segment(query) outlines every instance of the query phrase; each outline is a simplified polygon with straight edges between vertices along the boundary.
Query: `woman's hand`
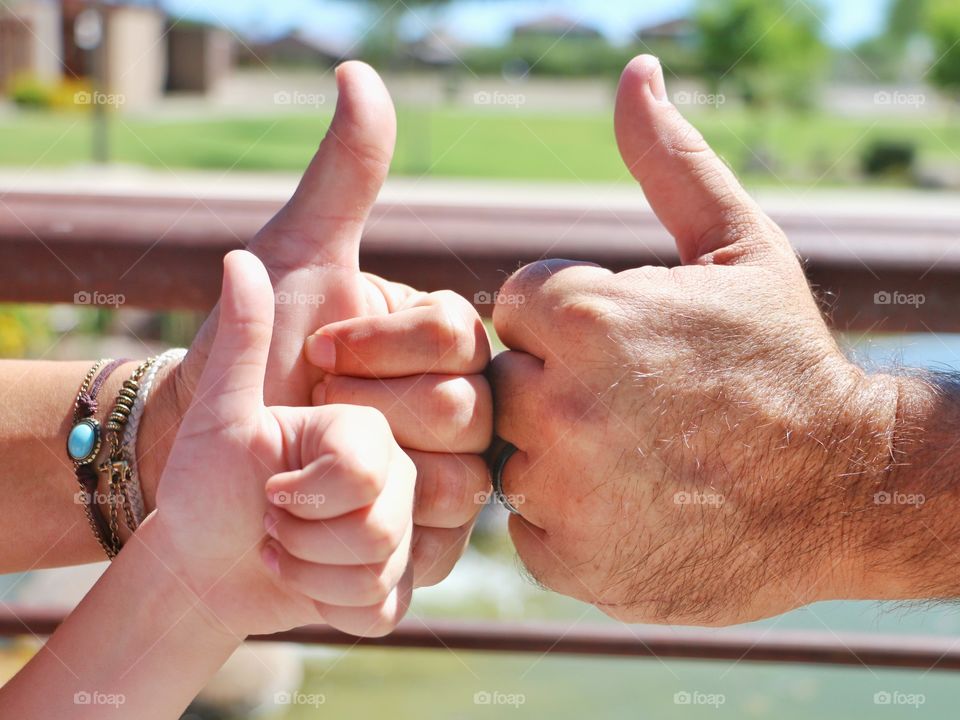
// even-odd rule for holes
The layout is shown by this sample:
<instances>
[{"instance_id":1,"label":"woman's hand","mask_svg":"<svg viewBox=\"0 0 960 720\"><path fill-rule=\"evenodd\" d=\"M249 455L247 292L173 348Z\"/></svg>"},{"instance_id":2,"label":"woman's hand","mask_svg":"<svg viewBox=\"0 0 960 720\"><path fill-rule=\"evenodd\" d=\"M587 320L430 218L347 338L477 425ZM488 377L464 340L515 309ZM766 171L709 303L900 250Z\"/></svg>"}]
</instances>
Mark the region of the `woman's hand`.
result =
<instances>
[{"instance_id":1,"label":"woman's hand","mask_svg":"<svg viewBox=\"0 0 960 720\"><path fill-rule=\"evenodd\" d=\"M248 249L262 259L275 286L275 326L263 387L267 404L296 406L340 402L377 407L385 414L400 442L418 465L421 481L417 488L415 547L416 584L433 584L444 577L462 552L481 504L475 499L488 485L486 468L478 454L488 445L492 429L492 396L482 373L490 358L490 345L479 316L463 298L449 292L427 294L359 272L359 246L362 229L387 173L395 139L395 115L390 97L376 73L363 63L349 62L337 68L338 104L331 126L292 199L258 234ZM218 309L213 310L182 364L159 381L141 425L140 462L145 501L149 509L180 418L190 405L217 326ZM304 339L319 330L335 344L333 354L321 349L322 341L312 341L304 351Z\"/></svg>"},{"instance_id":2,"label":"woman's hand","mask_svg":"<svg viewBox=\"0 0 960 720\"><path fill-rule=\"evenodd\" d=\"M137 534L184 582L218 625L237 636L273 632L304 624L323 622L357 635L379 635L391 630L407 608L411 585L407 567L410 550L415 467L394 441L384 417L374 409L345 406L302 408L264 406L264 378L274 325L271 285L262 264L250 254L238 251L227 255L218 326L190 408L183 419L160 483L156 513Z\"/></svg>"},{"instance_id":3,"label":"woman's hand","mask_svg":"<svg viewBox=\"0 0 960 720\"><path fill-rule=\"evenodd\" d=\"M314 403L348 403L375 407L386 416L401 446L416 464L418 477L414 514L413 561L415 586L433 585L448 575L465 548L476 518L490 494L489 472L481 454L490 443L492 406L489 386L482 373L489 359L490 346L479 314L464 298L450 291L427 293L367 275L366 280L379 288L387 302L387 314L365 316L332 323L306 340L306 358L329 374L314 388Z\"/></svg>"}]
</instances>

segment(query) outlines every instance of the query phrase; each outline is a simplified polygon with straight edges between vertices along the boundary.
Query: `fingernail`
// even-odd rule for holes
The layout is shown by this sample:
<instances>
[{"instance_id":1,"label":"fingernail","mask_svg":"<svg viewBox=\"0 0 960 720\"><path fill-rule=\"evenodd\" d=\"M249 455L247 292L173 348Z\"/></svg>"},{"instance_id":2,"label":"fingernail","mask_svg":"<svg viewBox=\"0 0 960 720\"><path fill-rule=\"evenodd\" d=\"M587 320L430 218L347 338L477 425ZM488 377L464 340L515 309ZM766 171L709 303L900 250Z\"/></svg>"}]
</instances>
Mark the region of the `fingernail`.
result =
<instances>
[{"instance_id":1,"label":"fingernail","mask_svg":"<svg viewBox=\"0 0 960 720\"><path fill-rule=\"evenodd\" d=\"M266 533L273 538L278 540L276 528L278 521L271 511L268 511L264 516L263 522Z\"/></svg>"},{"instance_id":2,"label":"fingernail","mask_svg":"<svg viewBox=\"0 0 960 720\"><path fill-rule=\"evenodd\" d=\"M318 333L307 337L305 343L305 351L308 361L314 365L326 371L331 372L335 370L336 348L333 339L326 335Z\"/></svg>"},{"instance_id":3,"label":"fingernail","mask_svg":"<svg viewBox=\"0 0 960 720\"><path fill-rule=\"evenodd\" d=\"M668 98L667 94L662 66L658 60L654 69L649 76L648 82L651 93L658 102L667 102Z\"/></svg>"},{"instance_id":4,"label":"fingernail","mask_svg":"<svg viewBox=\"0 0 960 720\"><path fill-rule=\"evenodd\" d=\"M273 575L280 575L279 560L279 554L275 547L268 543L261 552L261 557L264 564Z\"/></svg>"}]
</instances>

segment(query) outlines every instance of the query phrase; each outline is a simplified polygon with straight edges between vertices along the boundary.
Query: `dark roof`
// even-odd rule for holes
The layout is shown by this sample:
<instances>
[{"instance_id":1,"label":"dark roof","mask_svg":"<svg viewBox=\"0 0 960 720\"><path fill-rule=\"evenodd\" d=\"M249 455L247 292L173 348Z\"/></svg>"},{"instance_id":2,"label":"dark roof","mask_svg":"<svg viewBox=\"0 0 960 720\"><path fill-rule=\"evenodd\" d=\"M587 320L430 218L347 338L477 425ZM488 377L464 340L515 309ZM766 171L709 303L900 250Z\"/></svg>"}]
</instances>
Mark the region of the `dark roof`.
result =
<instances>
[{"instance_id":1,"label":"dark roof","mask_svg":"<svg viewBox=\"0 0 960 720\"><path fill-rule=\"evenodd\" d=\"M692 34L694 30L694 24L688 17L681 17L649 25L642 26L636 30L637 37L646 38L664 38L669 39L686 37Z\"/></svg>"},{"instance_id":2,"label":"dark roof","mask_svg":"<svg viewBox=\"0 0 960 720\"><path fill-rule=\"evenodd\" d=\"M551 35L573 37L602 37L602 33L595 27L564 15L556 14L549 14L536 19L515 25L513 29L513 35Z\"/></svg>"}]
</instances>

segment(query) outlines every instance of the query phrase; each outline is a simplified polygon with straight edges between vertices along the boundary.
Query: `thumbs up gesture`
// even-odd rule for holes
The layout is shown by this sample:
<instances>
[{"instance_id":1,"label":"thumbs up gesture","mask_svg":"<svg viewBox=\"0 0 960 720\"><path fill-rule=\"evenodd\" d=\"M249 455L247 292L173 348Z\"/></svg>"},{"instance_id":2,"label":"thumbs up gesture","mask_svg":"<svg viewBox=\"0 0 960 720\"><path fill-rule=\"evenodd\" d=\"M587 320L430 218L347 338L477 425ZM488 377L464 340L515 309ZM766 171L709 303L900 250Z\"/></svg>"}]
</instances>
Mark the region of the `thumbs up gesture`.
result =
<instances>
[{"instance_id":1,"label":"thumbs up gesture","mask_svg":"<svg viewBox=\"0 0 960 720\"><path fill-rule=\"evenodd\" d=\"M263 384L267 404L297 406L345 403L378 408L418 470L413 547L416 586L436 583L448 573L461 554L481 506L474 498L489 486L489 476L481 454L489 444L492 427L492 398L483 372L490 358L490 345L479 315L463 297L444 291L428 293L361 272L359 257L362 230L388 172L396 133L395 111L386 87L373 69L360 62L346 62L337 69L338 101L333 120L291 199L251 242L248 249L262 261L275 291L259 301L275 305L274 326ZM180 366L159 382L141 426L140 465L146 504L150 507L176 426L194 395L212 347L222 306L211 313Z\"/></svg>"},{"instance_id":2,"label":"thumbs up gesture","mask_svg":"<svg viewBox=\"0 0 960 720\"><path fill-rule=\"evenodd\" d=\"M217 325L190 407L182 421L160 483L156 511L131 540L145 542L185 584L218 625L238 637L322 622L358 635L381 635L392 629L408 605L411 587L410 554L415 467L395 442L384 416L372 408L341 405L318 407L267 407L264 403L265 380L274 330L273 288L263 264L252 254L237 250L226 257Z\"/></svg>"},{"instance_id":3,"label":"thumbs up gesture","mask_svg":"<svg viewBox=\"0 0 960 720\"><path fill-rule=\"evenodd\" d=\"M680 262L672 267L640 267L616 273L591 264L554 260L526 266L509 278L502 292L525 298L524 304L498 304L493 312L496 331L510 350L494 359L491 376L497 406L495 433L519 448L504 465L503 490L522 514L510 518L510 534L527 569L544 585L591 603L621 620L716 625L757 619L818 600L856 596L859 569L850 559L860 531L855 527L889 465L897 392L892 378L866 376L843 356L825 325L800 266L783 232L758 208L729 169L669 100L658 61L642 55L629 63L620 80L614 120L620 154L677 247Z\"/></svg>"}]
</instances>

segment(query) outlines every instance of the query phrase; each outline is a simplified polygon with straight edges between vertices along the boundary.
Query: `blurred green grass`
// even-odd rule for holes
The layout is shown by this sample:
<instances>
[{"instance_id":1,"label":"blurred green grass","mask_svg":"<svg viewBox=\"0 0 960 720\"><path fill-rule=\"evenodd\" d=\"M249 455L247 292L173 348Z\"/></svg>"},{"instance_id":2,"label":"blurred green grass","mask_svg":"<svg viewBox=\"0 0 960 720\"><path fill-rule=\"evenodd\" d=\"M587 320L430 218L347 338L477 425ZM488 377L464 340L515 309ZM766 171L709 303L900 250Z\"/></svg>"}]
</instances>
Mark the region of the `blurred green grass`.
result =
<instances>
[{"instance_id":1,"label":"blurred green grass","mask_svg":"<svg viewBox=\"0 0 960 720\"><path fill-rule=\"evenodd\" d=\"M628 178L616 148L609 114L478 112L449 108L428 111L409 107L399 110L398 146L392 172L398 175L582 182L617 182ZM949 118L855 119L818 114L801 115L772 111L761 116L734 109L696 109L688 115L723 157L752 185L845 185L859 182L860 153L875 140L915 143L921 162L960 163L960 126ZM111 116L111 157L114 162L160 167L263 171L300 171L306 164L329 123L329 114L154 121ZM90 162L91 118L84 114L36 113L17 114L0 121L0 165L48 167Z\"/></svg>"},{"instance_id":2,"label":"blurred green grass","mask_svg":"<svg viewBox=\"0 0 960 720\"><path fill-rule=\"evenodd\" d=\"M317 708L307 705L291 706L283 720L305 720L319 716L432 720L499 718L595 718L599 719L711 717L715 720L750 718L845 720L856 717L887 718L905 717L946 718L955 716L956 679L948 674L926 674L897 671L871 672L861 668L813 668L786 664L764 666L748 663L670 661L466 652L358 648L311 661L301 692L323 696L324 702ZM876 705L875 692L895 692L923 695L923 705ZM723 704L691 706L676 701L676 693L721 694Z\"/></svg>"}]
</instances>

